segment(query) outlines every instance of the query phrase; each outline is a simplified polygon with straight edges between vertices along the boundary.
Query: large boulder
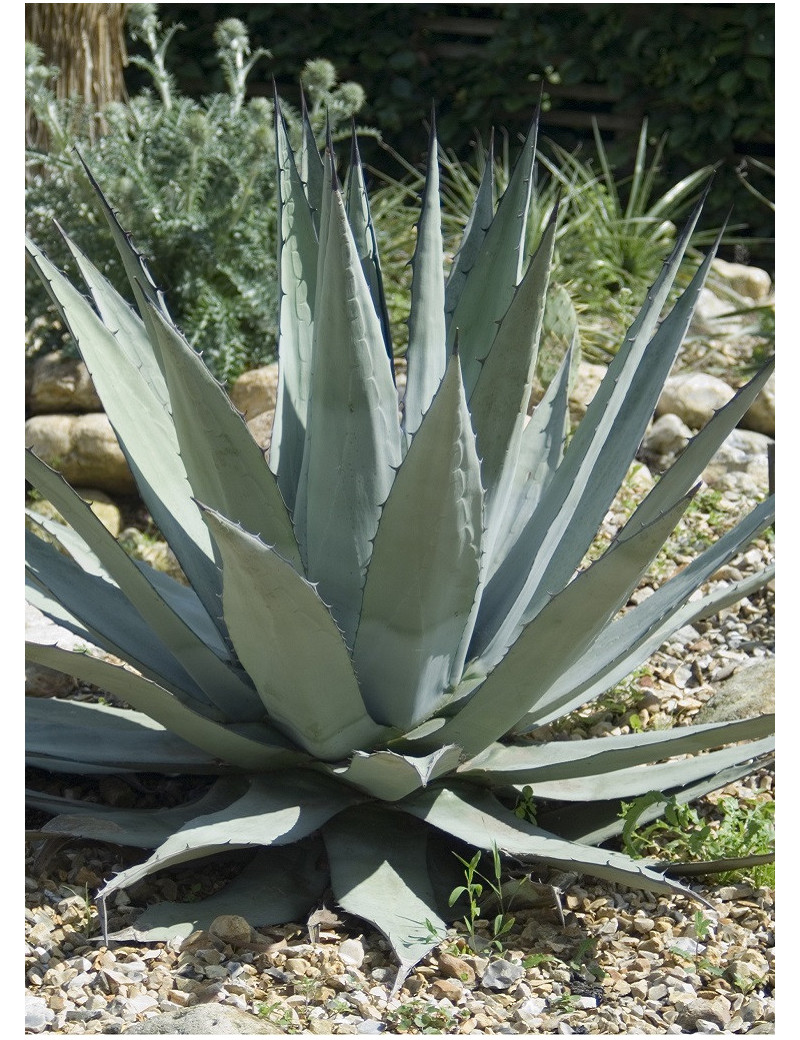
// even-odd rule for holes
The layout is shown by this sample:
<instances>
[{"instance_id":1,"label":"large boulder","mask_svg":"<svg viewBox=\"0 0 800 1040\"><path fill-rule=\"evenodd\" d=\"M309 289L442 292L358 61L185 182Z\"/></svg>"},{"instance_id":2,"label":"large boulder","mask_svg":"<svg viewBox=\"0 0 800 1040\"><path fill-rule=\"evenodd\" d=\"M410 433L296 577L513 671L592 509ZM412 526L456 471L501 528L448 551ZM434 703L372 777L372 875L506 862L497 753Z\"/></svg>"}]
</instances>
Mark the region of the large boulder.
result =
<instances>
[{"instance_id":1,"label":"large boulder","mask_svg":"<svg viewBox=\"0 0 800 1040\"><path fill-rule=\"evenodd\" d=\"M775 657L767 657L753 660L737 669L731 677L718 685L712 696L696 715L693 721L697 723L705 723L730 721L748 718L762 714L770 714L775 712Z\"/></svg>"},{"instance_id":2,"label":"large boulder","mask_svg":"<svg viewBox=\"0 0 800 1040\"><path fill-rule=\"evenodd\" d=\"M771 437L775 437L775 377L774 372L753 404L745 414L741 422L742 427Z\"/></svg>"},{"instance_id":3,"label":"large boulder","mask_svg":"<svg viewBox=\"0 0 800 1040\"><path fill-rule=\"evenodd\" d=\"M714 376L698 372L685 372L669 378L665 383L656 408L656 418L669 413L676 415L691 429L698 430L707 423L714 413L730 401L734 395L734 390L724 381Z\"/></svg>"},{"instance_id":4,"label":"large boulder","mask_svg":"<svg viewBox=\"0 0 800 1040\"><path fill-rule=\"evenodd\" d=\"M733 292L739 296L753 303L763 303L769 298L772 290L772 283L768 272L762 269L743 264L728 262L720 258L715 258L712 262L711 269L715 278L720 280Z\"/></svg>"},{"instance_id":5,"label":"large boulder","mask_svg":"<svg viewBox=\"0 0 800 1040\"><path fill-rule=\"evenodd\" d=\"M102 411L102 406L85 365L81 360L67 357L59 350L36 359L26 367L26 406L29 414L33 415L63 412L75 413Z\"/></svg>"},{"instance_id":6,"label":"large boulder","mask_svg":"<svg viewBox=\"0 0 800 1040\"><path fill-rule=\"evenodd\" d=\"M736 428L725 440L702 474L702 478L709 487L722 492L729 491L750 496L756 496L769 493L769 460L768 451L771 439L762 434Z\"/></svg>"},{"instance_id":7,"label":"large boulder","mask_svg":"<svg viewBox=\"0 0 800 1040\"><path fill-rule=\"evenodd\" d=\"M123 1030L125 1034L153 1035L157 1034L179 1036L207 1035L270 1034L277 1035L285 1032L280 1027L264 1018L228 1005L212 1004L202 1004L192 1007L153 1015L145 1020L131 1025Z\"/></svg>"},{"instance_id":8,"label":"large boulder","mask_svg":"<svg viewBox=\"0 0 800 1040\"><path fill-rule=\"evenodd\" d=\"M271 414L274 410L277 399L278 377L278 363L275 363L245 372L234 383L229 391L232 402L248 422L260 415L267 412Z\"/></svg>"},{"instance_id":9,"label":"large boulder","mask_svg":"<svg viewBox=\"0 0 800 1040\"><path fill-rule=\"evenodd\" d=\"M136 493L136 485L108 418L101 411L78 415L58 414L34 416L27 420L25 430L25 443L44 461L59 471L72 486L92 487L113 494L130 495Z\"/></svg>"}]
</instances>

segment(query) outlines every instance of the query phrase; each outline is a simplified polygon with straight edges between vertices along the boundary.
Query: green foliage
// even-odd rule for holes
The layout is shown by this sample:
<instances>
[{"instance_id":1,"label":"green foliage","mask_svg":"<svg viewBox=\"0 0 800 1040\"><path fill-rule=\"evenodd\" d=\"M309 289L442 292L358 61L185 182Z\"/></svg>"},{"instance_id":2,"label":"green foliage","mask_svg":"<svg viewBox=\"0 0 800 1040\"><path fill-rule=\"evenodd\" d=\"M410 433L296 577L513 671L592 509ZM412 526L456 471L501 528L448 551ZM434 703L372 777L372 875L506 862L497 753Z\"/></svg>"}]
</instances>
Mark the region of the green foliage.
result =
<instances>
[{"instance_id":1,"label":"green foliage","mask_svg":"<svg viewBox=\"0 0 800 1040\"><path fill-rule=\"evenodd\" d=\"M645 114L656 137L670 130L671 155L662 175L662 187L703 166L723 162L714 198L709 201L711 221L721 223L735 197L735 221L749 225L756 237L774 237L774 224L757 201L736 194L736 166L743 149L774 149L775 91L774 83L775 37L774 4L627 4L597 3L588 5L572 4L274 5L224 5L246 21L254 38L269 40L279 81L293 84L305 54L324 53L344 69L357 72L370 100L365 116L406 155L417 155L417 127L432 98L440 105L440 132L464 158L476 131L485 136L492 120L513 135L524 132L526 118L544 87L544 107L556 116L543 126L567 149L592 136L587 129L574 129L575 106L570 87L586 97L583 107L610 120L614 162L629 163L635 150L636 129L617 129L615 121L633 126ZM191 30L181 42L185 77L197 81L213 72L207 41L216 5L203 5L191 20ZM184 18L185 5L163 4L164 17ZM466 35L447 32L441 24L461 20Z\"/></svg>"},{"instance_id":2,"label":"green foliage","mask_svg":"<svg viewBox=\"0 0 800 1040\"><path fill-rule=\"evenodd\" d=\"M701 816L696 807L681 803L673 796L667 799L655 792L623 805L622 809L625 825L621 836L626 852L637 857L655 857L674 862L702 862L765 855L774 852L775 836L774 822L775 802L763 799L738 799L728 795L717 799L708 814ZM748 879L757 885L774 886L775 874L774 864L768 863L714 874L715 880L722 884ZM640 817L651 805L663 803L662 816L652 822L639 824Z\"/></svg>"},{"instance_id":3,"label":"green foliage","mask_svg":"<svg viewBox=\"0 0 800 1040\"><path fill-rule=\"evenodd\" d=\"M479 951L484 948L486 943L500 953L503 949L503 938L513 927L516 919L506 911L506 897L503 889L501 860L497 846L493 845L491 851L493 877L478 869L484 856L478 851L468 860L454 853L464 869L464 884L454 888L450 894L448 901L449 906L454 906L462 897L466 898L468 909L462 920L467 932L470 945L474 950ZM483 916L482 912L485 901L484 890L485 886L495 898L498 912L492 914L489 920L489 939L484 941L477 933L477 923Z\"/></svg>"},{"instance_id":4,"label":"green foliage","mask_svg":"<svg viewBox=\"0 0 800 1040\"><path fill-rule=\"evenodd\" d=\"M397 1007L386 1011L385 1020L391 1031L398 1034L412 1033L428 1034L451 1033L457 1031L459 1024L469 1017L469 1013L465 1008L444 1007L423 999L414 999L402 1003Z\"/></svg>"},{"instance_id":5,"label":"green foliage","mask_svg":"<svg viewBox=\"0 0 800 1040\"><path fill-rule=\"evenodd\" d=\"M588 155L585 149L570 152L550 140L537 156L545 173L530 200L527 248L532 252L542 236L555 203L561 199L553 263L537 363L537 377L544 386L548 385L576 333L580 347L573 355L573 374L582 354L597 362L607 362L619 345L676 240L677 227L697 200L712 167L703 167L663 190L658 187L667 135L653 142L645 119L641 127L632 174L617 173L595 125L594 154ZM423 174L387 148L406 171L404 179L386 178L374 201L387 282L393 286L408 283L408 260L415 244L409 230L418 215ZM471 163L459 160L453 151L441 151L442 193L445 203L444 230L446 255L453 256L465 228L485 169L481 154ZM699 264L699 250L716 236L705 231L694 235L672 298L673 302ZM508 183L511 167L506 149L495 160L494 178L500 192ZM392 312L393 326L407 318L407 300L403 296Z\"/></svg>"},{"instance_id":6,"label":"green foliage","mask_svg":"<svg viewBox=\"0 0 800 1040\"><path fill-rule=\"evenodd\" d=\"M275 359L276 265L274 106L270 99L246 96L247 79L270 53L261 47L251 51L247 30L239 20L228 18L215 28L216 57L223 72L225 89L196 101L180 93L166 63L167 50L180 26L163 29L150 4L132 5L128 23L132 37L146 47L147 55L131 55L151 81L127 103L110 104L103 113L106 129L96 140L89 133L95 119L80 99L58 102L49 84L57 70L43 66L36 48L26 48L26 100L50 136L48 152L27 152L26 226L59 266L74 273L74 262L53 222L57 221L94 260L119 291L126 292L127 280L102 213L80 165L82 156L113 198L121 220L145 255L152 257L151 272L160 289L165 291L178 325L218 378L229 382L243 370ZM323 134L328 111L333 132L348 124L363 103L364 93L357 84L337 83L333 65L322 59L308 62L302 79L309 98L309 117L316 133ZM26 307L33 345L40 351L62 346L63 333L39 279L31 272L26 279ZM299 142L301 131L299 115L286 111L293 137Z\"/></svg>"},{"instance_id":7,"label":"green foliage","mask_svg":"<svg viewBox=\"0 0 800 1040\"><path fill-rule=\"evenodd\" d=\"M535 120L498 204L487 178L445 279L437 137L433 131L412 263L406 377L398 397L377 240L355 136L347 178L340 182L331 145L322 158L309 134L293 149L284 120L276 120L279 383L269 458L171 316L101 189L90 178L130 283L135 312L73 242L64 238L92 298L84 297L33 242L26 243L31 262L76 340L157 529L175 553L187 585L132 559L64 480L33 453L26 452L26 478L66 521L35 517L25 542L29 600L95 650L85 653L30 641L28 658L91 683L128 706L32 697L27 708L27 762L55 774L138 772L206 777L203 795L162 812L85 804L34 790L30 804L56 812L58 833L154 850L103 885L99 901L159 870L241 848L254 856L228 886L193 904L153 904L124 936L144 940L186 934L244 906L255 927L300 919L330 886L341 908L383 931L400 964L396 985L436 944L466 898L466 928L476 927L484 896L497 899L489 940L501 946L510 926L500 855L530 859L649 891L692 893L688 887L619 851L597 847L621 832L620 803L657 787L689 800L752 771L773 749L773 716L584 740L536 742L529 735L592 700L642 664L672 633L769 582L774 568L703 594L705 584L774 518L770 497L635 607L622 609L691 501L697 478L770 377L770 362L698 433L593 563L585 556L623 483L677 354L714 254L707 256L671 309L666 306L701 208L694 209L575 432L566 436L571 357L567 354L532 415L528 416L557 227L552 213L530 258L527 233L536 151ZM481 852L491 852L494 875L481 869ZM38 536L37 525L58 542L61 552ZM459 880L453 846L466 872Z\"/></svg>"}]
</instances>

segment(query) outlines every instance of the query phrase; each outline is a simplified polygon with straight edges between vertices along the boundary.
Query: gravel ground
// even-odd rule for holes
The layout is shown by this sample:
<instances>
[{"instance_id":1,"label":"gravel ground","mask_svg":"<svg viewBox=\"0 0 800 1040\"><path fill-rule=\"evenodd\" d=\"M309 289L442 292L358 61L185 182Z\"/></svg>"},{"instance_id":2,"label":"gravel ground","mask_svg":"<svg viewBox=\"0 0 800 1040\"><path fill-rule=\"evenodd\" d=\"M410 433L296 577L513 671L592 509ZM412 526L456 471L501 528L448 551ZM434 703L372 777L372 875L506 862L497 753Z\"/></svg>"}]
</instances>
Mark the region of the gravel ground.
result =
<instances>
[{"instance_id":1,"label":"gravel ground","mask_svg":"<svg viewBox=\"0 0 800 1040\"><path fill-rule=\"evenodd\" d=\"M691 879L691 887L710 902L712 910L685 898L631 892L581 876L538 878L560 888L560 910L552 900L514 910L515 924L498 949L485 948L478 954L467 944L464 929L451 931L441 945L409 975L399 993L391 994L395 968L385 940L350 918L326 915L312 939L305 922L254 931L241 918L218 919L210 929L182 941L149 944L103 943L91 894L107 876L135 860L135 850L51 842L28 843L26 858L26 1032L116 1034L148 1019L189 1008L224 1008L252 1016L250 1032L341 1033L769 1033L774 1032L774 890L741 882L723 885ZM768 588L718 615L680 633L631 682L550 731L554 739L627 732L634 717L644 728L689 722L714 692L714 685L747 661L774 655L774 589ZM165 872L117 896L109 910L109 930L126 927L147 900L196 897L198 876L203 886L217 883L222 870L201 874L194 870ZM699 539L734 523L743 504L713 495L703 500L687 524L671 541L656 566L655 582L693 556ZM109 777L94 780L97 797L121 804L130 798L141 804L169 795L168 786L133 792L124 779ZM758 540L714 580L735 580L772 558L771 540ZM765 768L722 792L740 797L772 799L775 773ZM606 525L609 536L628 507L622 499ZM698 805L714 826L714 795ZM28 826L37 827L47 816L32 812ZM234 854L226 864L232 872L239 861ZM649 579L635 595L648 595Z\"/></svg>"}]
</instances>

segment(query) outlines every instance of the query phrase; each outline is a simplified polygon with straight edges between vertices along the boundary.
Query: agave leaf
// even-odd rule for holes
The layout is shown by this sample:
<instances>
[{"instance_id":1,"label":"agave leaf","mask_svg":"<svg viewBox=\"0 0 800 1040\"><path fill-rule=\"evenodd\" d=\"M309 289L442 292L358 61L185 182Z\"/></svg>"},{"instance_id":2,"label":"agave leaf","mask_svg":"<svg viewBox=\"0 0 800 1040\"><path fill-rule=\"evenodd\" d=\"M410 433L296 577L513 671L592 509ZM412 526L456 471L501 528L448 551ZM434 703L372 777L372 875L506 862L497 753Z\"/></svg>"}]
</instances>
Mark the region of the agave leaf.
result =
<instances>
[{"instance_id":1,"label":"agave leaf","mask_svg":"<svg viewBox=\"0 0 800 1040\"><path fill-rule=\"evenodd\" d=\"M535 369L555 238L557 211L555 207L546 230L522 280L516 289L508 309L500 322L490 351L483 364L469 403L480 458L483 484L487 488L486 525L490 531L495 525L494 517L504 509L518 458Z\"/></svg>"},{"instance_id":2,"label":"agave leaf","mask_svg":"<svg viewBox=\"0 0 800 1040\"><path fill-rule=\"evenodd\" d=\"M108 572L99 559L86 542L75 530L66 524L51 517L47 517L33 510L26 508L25 513L27 518L34 528L43 532L47 536L42 541L54 540L66 554L78 564L84 572L100 577L113 582Z\"/></svg>"},{"instance_id":3,"label":"agave leaf","mask_svg":"<svg viewBox=\"0 0 800 1040\"><path fill-rule=\"evenodd\" d=\"M412 266L411 307L408 324L409 334L407 353L407 381L404 399L404 428L408 444L418 428L443 378L447 363L443 261L438 156L434 113L432 113L428 154L428 164Z\"/></svg>"},{"instance_id":4,"label":"agave leaf","mask_svg":"<svg viewBox=\"0 0 800 1040\"><path fill-rule=\"evenodd\" d=\"M762 366L761 370L725 405L718 410L687 446L673 465L664 473L651 491L637 509L633 516L644 520L655 515L667 502L672 501L686 492L705 468L721 445L750 407L774 371L774 358Z\"/></svg>"},{"instance_id":5,"label":"agave leaf","mask_svg":"<svg viewBox=\"0 0 800 1040\"><path fill-rule=\"evenodd\" d=\"M427 867L427 835L425 827L403 825L403 841L397 841L399 820L396 815L377 806L361 807L358 813L342 813L325 826L323 834L330 863L331 881L336 900L343 909L373 923L386 937L401 964L392 992L397 992L411 968L437 945L446 927L436 908L437 902Z\"/></svg>"},{"instance_id":6,"label":"agave leaf","mask_svg":"<svg viewBox=\"0 0 800 1040\"><path fill-rule=\"evenodd\" d=\"M452 322L452 317L460 298L469 272L474 265L487 231L493 219L495 206L494 165L494 150L492 138L480 182L460 245L451 265L445 288L445 311L448 329Z\"/></svg>"},{"instance_id":7,"label":"agave leaf","mask_svg":"<svg viewBox=\"0 0 800 1040\"><path fill-rule=\"evenodd\" d=\"M574 345L562 360L555 378L549 384L542 399L536 407L521 435L519 452L508 492L495 511L487 532L488 551L487 576L491 577L524 532L526 525L545 493L563 457L569 414L569 391Z\"/></svg>"},{"instance_id":8,"label":"agave leaf","mask_svg":"<svg viewBox=\"0 0 800 1040\"><path fill-rule=\"evenodd\" d=\"M33 263L77 344L93 380L146 505L156 525L170 545L210 616L216 620L220 586L210 535L193 500L172 421L135 363L120 350L115 334L106 328L88 303L33 244L29 243L27 248Z\"/></svg>"},{"instance_id":9,"label":"agave leaf","mask_svg":"<svg viewBox=\"0 0 800 1040\"><path fill-rule=\"evenodd\" d=\"M255 928L302 919L320 899L327 885L328 875L323 863L321 842L312 839L292 846L260 849L249 864L225 887L204 899L187 902L162 901L148 906L132 925L109 935L108 939L116 941L151 943L167 941L176 937L186 938L194 931L208 928L215 918L222 915L241 915Z\"/></svg>"},{"instance_id":10,"label":"agave leaf","mask_svg":"<svg viewBox=\"0 0 800 1040\"><path fill-rule=\"evenodd\" d=\"M166 321L171 321L162 293L158 289L150 274L143 257L134 248L130 237L120 225L112 208L79 152L78 157L97 196L104 216L109 227L117 250L120 257L138 309L148 333L151 344L150 356L142 359L144 367L143 376L156 390L157 396L161 396L161 386L153 370L153 363L160 366L160 359L153 341L153 330L149 323L148 303L157 310ZM105 406L106 399L101 389L96 387ZM132 342L126 350L130 351L134 345ZM76 252L68 240L71 249ZM121 325L120 331L126 327Z\"/></svg>"},{"instance_id":11,"label":"agave leaf","mask_svg":"<svg viewBox=\"0 0 800 1040\"><path fill-rule=\"evenodd\" d=\"M193 589L179 582L166 573L156 569L144 561L133 560L134 565L142 572L161 597L203 643L220 659L230 658L230 652ZM98 576L113 584L117 584L83 538L71 527L27 509L26 514L33 523L58 542L61 547L86 573ZM74 616L65 611L63 606L31 580L26 580L27 594L36 598L34 605L38 606L42 596L47 596L47 609L40 607L47 615L62 618L69 617L71 631L80 624ZM80 626L88 642L92 641L87 630Z\"/></svg>"},{"instance_id":12,"label":"agave leaf","mask_svg":"<svg viewBox=\"0 0 800 1040\"><path fill-rule=\"evenodd\" d=\"M697 895L685 886L620 853L590 847L571 842L520 819L488 792L454 788L431 787L417 792L401 804L402 810L476 847L517 856L531 857L554 868L576 871L624 885L629 888L678 893L697 899Z\"/></svg>"},{"instance_id":13,"label":"agave leaf","mask_svg":"<svg viewBox=\"0 0 800 1040\"><path fill-rule=\"evenodd\" d=\"M381 332L338 190L333 191L320 245L320 270L315 315L311 404L302 472L295 513L295 523L309 578L319 584L321 594L328 603L351 646L360 613L362 584L380 514L400 459L400 434L396 394Z\"/></svg>"},{"instance_id":14,"label":"agave leaf","mask_svg":"<svg viewBox=\"0 0 800 1040\"><path fill-rule=\"evenodd\" d=\"M204 716L181 702L162 686L125 668L83 653L66 650L59 647L28 643L27 648L29 658L39 664L59 670L113 693L173 733L215 758L223 760L233 767L258 771L267 771L301 762L305 757L270 727L260 724L249 726L249 736L242 735L228 725L222 725Z\"/></svg>"},{"instance_id":15,"label":"agave leaf","mask_svg":"<svg viewBox=\"0 0 800 1040\"><path fill-rule=\"evenodd\" d=\"M745 518L641 603L614 621L601 633L588 654L566 670L549 691L515 728L520 731L532 728L561 715L598 695L644 661L674 632L694 618L706 615L711 604L690 602L689 596L774 518L774 497L755 507ZM757 587L769 578L762 576L757 583Z\"/></svg>"},{"instance_id":16,"label":"agave leaf","mask_svg":"<svg viewBox=\"0 0 800 1040\"><path fill-rule=\"evenodd\" d=\"M531 619L556 589L563 586L580 563L630 465L682 341L713 256L711 252L649 343L647 337L657 314L640 315L608 369L570 443L562 463L521 537L486 587L476 628L475 649L487 667L499 660L512 641L521 621ZM664 290L659 278L642 312L653 311ZM664 268L674 276L683 251L678 248Z\"/></svg>"},{"instance_id":17,"label":"agave leaf","mask_svg":"<svg viewBox=\"0 0 800 1040\"><path fill-rule=\"evenodd\" d=\"M468 272L448 326L448 346L453 347L458 329L458 340L468 400L471 396L482 365L495 337L496 325L506 312L522 275L525 249L525 231L532 189L538 122L538 112L532 123L508 184L474 261Z\"/></svg>"},{"instance_id":18,"label":"agave leaf","mask_svg":"<svg viewBox=\"0 0 800 1040\"><path fill-rule=\"evenodd\" d=\"M275 101L279 245L278 250L279 286L280 292L278 323L279 380L270 449L270 466L276 475L281 492L289 508L293 509L302 464L310 389L314 305L317 278L318 244L314 218L302 186L277 97Z\"/></svg>"},{"instance_id":19,"label":"agave leaf","mask_svg":"<svg viewBox=\"0 0 800 1040\"><path fill-rule=\"evenodd\" d=\"M357 751L347 766L328 766L329 774L355 786L375 798L390 802L398 801L419 788L425 786L434 779L453 770L459 762L460 749L451 744L428 755L420 756L405 756L389 751L379 751L368 754Z\"/></svg>"},{"instance_id":20,"label":"agave leaf","mask_svg":"<svg viewBox=\"0 0 800 1040\"><path fill-rule=\"evenodd\" d=\"M197 816L220 810L242 795L249 785L244 777L226 776L217 778L202 796L168 809L148 809L123 808L54 796L48 793L31 790L26 790L26 801L37 808L58 814L44 824L40 834L44 836L66 835L92 841L103 841L115 844L150 849L160 845L174 832Z\"/></svg>"},{"instance_id":21,"label":"agave leaf","mask_svg":"<svg viewBox=\"0 0 800 1040\"><path fill-rule=\"evenodd\" d=\"M450 679L474 603L480 575L482 497L479 466L457 358L453 356L439 390L401 465L382 513L365 584L361 618L353 654L353 664L368 711L377 720L402 728L408 728L434 711Z\"/></svg>"},{"instance_id":22,"label":"agave leaf","mask_svg":"<svg viewBox=\"0 0 800 1040\"><path fill-rule=\"evenodd\" d=\"M352 135L351 160L345 188L345 208L365 277L381 327L388 358L394 375L394 363L389 314L387 307L374 224L372 220L362 164L354 125Z\"/></svg>"},{"instance_id":23,"label":"agave leaf","mask_svg":"<svg viewBox=\"0 0 800 1040\"><path fill-rule=\"evenodd\" d=\"M80 702L51 698L26 698L26 764L56 772L77 773L112 773L134 771L157 772L171 774L188 773L213 774L227 771L218 760L178 737L143 713L90 702Z\"/></svg>"},{"instance_id":24,"label":"agave leaf","mask_svg":"<svg viewBox=\"0 0 800 1040\"><path fill-rule=\"evenodd\" d=\"M46 640L51 635L60 644L70 647L97 649L94 634L63 606L49 590L42 587L32 575L26 571L25 580L26 604L36 608L53 626L52 631L46 634ZM102 648L111 653L110 646ZM28 620L26 616L26 632L28 627ZM38 636L34 641L41 642Z\"/></svg>"},{"instance_id":25,"label":"agave leaf","mask_svg":"<svg viewBox=\"0 0 800 1040\"><path fill-rule=\"evenodd\" d=\"M555 781L535 781L528 785L534 797L551 800L576 802L585 801L600 801L611 798L619 799L636 797L652 790L666 790L711 776L716 776L725 769L753 760L775 749L774 733L760 740L751 740L746 744L695 755L689 759L633 766L580 777L563 778ZM765 716L768 725L774 728L774 716Z\"/></svg>"},{"instance_id":26,"label":"agave leaf","mask_svg":"<svg viewBox=\"0 0 800 1040\"><path fill-rule=\"evenodd\" d=\"M301 90L301 106L302 132L300 156L300 172L305 188L306 195L314 220L317 234L320 230L324 191L324 165L321 159L314 132L309 115L304 94Z\"/></svg>"},{"instance_id":27,"label":"agave leaf","mask_svg":"<svg viewBox=\"0 0 800 1040\"><path fill-rule=\"evenodd\" d=\"M322 775L302 770L288 770L265 777L250 777L249 791L223 809L192 819L181 829L172 833L147 860L119 873L99 891L98 898L104 900L113 892L125 888L158 870L220 852L239 848L289 845L311 835L336 814L360 801L361 796Z\"/></svg>"},{"instance_id":28,"label":"agave leaf","mask_svg":"<svg viewBox=\"0 0 800 1040\"><path fill-rule=\"evenodd\" d=\"M385 731L367 715L344 641L329 611L317 593L291 566L254 536L240 529L212 510L205 511L223 559L223 608L237 654L251 677L272 721L315 757L327 761L345 757L356 748L371 747Z\"/></svg>"},{"instance_id":29,"label":"agave leaf","mask_svg":"<svg viewBox=\"0 0 800 1040\"><path fill-rule=\"evenodd\" d=\"M613 799L608 801L566 805L540 814L540 823L569 839L596 845L622 833L625 824L622 816L620 799ZM753 762L747 762L721 771L686 785L663 791L664 801L673 795L680 804L686 804L735 782L742 777L753 772ZM651 806L639 816L639 824L645 824L663 815L663 802ZM765 769L773 763L769 758L760 763Z\"/></svg>"},{"instance_id":30,"label":"agave leaf","mask_svg":"<svg viewBox=\"0 0 800 1040\"><path fill-rule=\"evenodd\" d=\"M144 674L163 684L178 698L191 701L199 711L217 714L210 700L163 643L151 626L146 623L117 586L85 572L80 567L31 533L26 531L26 567L28 574L73 614L88 633L91 642L127 661Z\"/></svg>"},{"instance_id":31,"label":"agave leaf","mask_svg":"<svg viewBox=\"0 0 800 1040\"><path fill-rule=\"evenodd\" d=\"M565 782L566 788L573 779L589 776L596 777L605 772L614 773L670 756L686 755L735 742L754 739L773 733L774 716L764 715L739 721L712 723L575 741L553 741L537 744L513 745L495 744L458 767L459 775L495 786ZM557 793L546 797L560 798Z\"/></svg>"},{"instance_id":32,"label":"agave leaf","mask_svg":"<svg viewBox=\"0 0 800 1040\"><path fill-rule=\"evenodd\" d=\"M148 328L139 316L102 273L85 255L63 230L59 228L65 241L75 260L105 326L116 334L118 349L136 366L152 392L166 410L169 404L169 397L164 376L148 336ZM134 288L139 288L144 274L140 270ZM142 298L140 306L147 307L146 298Z\"/></svg>"},{"instance_id":33,"label":"agave leaf","mask_svg":"<svg viewBox=\"0 0 800 1040\"><path fill-rule=\"evenodd\" d=\"M118 644L121 635L134 649L140 639L145 645L155 642L164 645L193 680L191 691L196 698L199 687L204 700L214 704L232 719L260 718L260 705L250 684L219 658L160 594L163 583L152 583L147 572L135 564L92 511L61 477L30 452L26 452L26 479L57 507L64 517L93 550L128 602L124 603L111 587L77 570L74 580L76 587L71 593L67 588L61 597L65 602L94 612L96 620L91 626ZM95 601L93 596L77 592L87 577L95 586L104 603L111 597L120 604L115 611ZM38 580L47 585L57 571L48 568L46 580L40 572ZM132 607L142 617L131 620Z\"/></svg>"},{"instance_id":34,"label":"agave leaf","mask_svg":"<svg viewBox=\"0 0 800 1040\"><path fill-rule=\"evenodd\" d=\"M176 330L154 313L153 320L169 389L172 415L181 452L195 497L259 536L299 570L302 566L291 522L276 481L265 460L263 453L251 435L242 417L196 353Z\"/></svg>"},{"instance_id":35,"label":"agave leaf","mask_svg":"<svg viewBox=\"0 0 800 1040\"><path fill-rule=\"evenodd\" d=\"M619 536L603 556L579 575L527 624L508 652L466 704L436 735L440 742L460 744L467 756L475 755L490 743L504 735L514 724L520 705L527 704L529 711L572 663L582 656L625 601L646 568L659 551L689 502L686 497L651 524Z\"/></svg>"}]
</instances>

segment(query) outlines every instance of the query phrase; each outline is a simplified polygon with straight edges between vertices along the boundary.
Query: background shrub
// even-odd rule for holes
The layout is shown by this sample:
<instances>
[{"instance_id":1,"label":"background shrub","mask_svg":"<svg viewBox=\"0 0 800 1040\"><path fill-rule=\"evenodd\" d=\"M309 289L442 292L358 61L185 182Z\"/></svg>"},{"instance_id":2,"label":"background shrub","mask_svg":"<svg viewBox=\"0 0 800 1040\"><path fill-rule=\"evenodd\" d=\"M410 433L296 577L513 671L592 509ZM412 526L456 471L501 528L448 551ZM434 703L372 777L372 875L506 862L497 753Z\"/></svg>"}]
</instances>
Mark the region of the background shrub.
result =
<instances>
[{"instance_id":1,"label":"background shrub","mask_svg":"<svg viewBox=\"0 0 800 1040\"><path fill-rule=\"evenodd\" d=\"M215 65L209 30L222 9L245 21L255 43L268 43L274 57L269 71L277 77L282 94L291 97L306 58L324 52L345 77L354 77L364 86L368 100L362 115L412 162L421 158L426 143L419 116L436 100L440 139L464 159L477 130L485 139L491 121L515 134L524 131L543 84L545 90L542 132L566 149L591 139L591 114L598 119L611 159L628 173L643 116L647 116L653 141L669 131L662 187L707 164L722 163L707 215L721 224L733 203L735 222L750 226L750 254L765 266L772 267L772 244L772 214L741 188L735 172L749 158L774 161L774 5L764 4L320 4L159 5L164 19L181 19L187 28L175 45L179 80L188 94L218 88L220 72ZM745 171L757 185L771 186L757 166L747 162ZM251 81L251 90L271 90L265 77ZM385 157L364 147L365 159L380 163Z\"/></svg>"}]
</instances>

